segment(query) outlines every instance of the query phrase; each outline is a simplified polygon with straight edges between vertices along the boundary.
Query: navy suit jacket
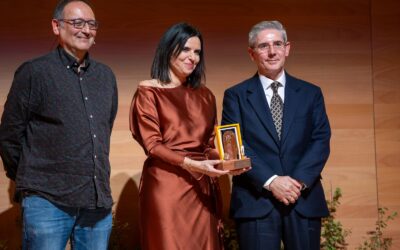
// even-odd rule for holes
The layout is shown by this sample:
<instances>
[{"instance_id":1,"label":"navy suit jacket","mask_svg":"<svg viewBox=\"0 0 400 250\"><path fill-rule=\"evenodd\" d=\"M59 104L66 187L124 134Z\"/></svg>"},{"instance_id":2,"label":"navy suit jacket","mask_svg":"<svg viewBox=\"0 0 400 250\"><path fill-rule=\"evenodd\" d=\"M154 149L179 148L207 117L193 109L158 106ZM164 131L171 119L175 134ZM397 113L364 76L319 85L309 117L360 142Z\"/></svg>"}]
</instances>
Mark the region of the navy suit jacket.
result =
<instances>
[{"instance_id":1,"label":"navy suit jacket","mask_svg":"<svg viewBox=\"0 0 400 250\"><path fill-rule=\"evenodd\" d=\"M226 90L224 94L222 124L240 123L241 131L246 156L251 158L252 166L251 170L241 175L233 177L233 183L230 212L233 218L258 218L266 216L273 208L281 209L285 207L282 203L275 199L270 191L262 187L268 179L274 175L289 176L304 183L307 187L293 206L295 210L305 217L323 217L329 214L320 180L322 171L330 152L329 142L331 134L329 122L327 117L322 93L320 88L302 80L294 78L285 72L286 78L282 134L283 139L279 140L265 95L258 74Z\"/></svg>"}]
</instances>

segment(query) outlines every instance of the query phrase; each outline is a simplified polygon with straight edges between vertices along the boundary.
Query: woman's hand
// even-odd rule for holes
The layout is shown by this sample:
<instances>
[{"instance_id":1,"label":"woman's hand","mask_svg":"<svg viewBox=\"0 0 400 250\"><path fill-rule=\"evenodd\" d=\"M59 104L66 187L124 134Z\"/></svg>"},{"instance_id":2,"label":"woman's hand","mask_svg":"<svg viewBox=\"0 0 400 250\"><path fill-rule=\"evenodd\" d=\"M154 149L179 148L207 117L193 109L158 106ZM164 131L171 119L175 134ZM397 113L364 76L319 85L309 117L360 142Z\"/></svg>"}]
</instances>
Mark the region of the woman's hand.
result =
<instances>
[{"instance_id":1,"label":"woman's hand","mask_svg":"<svg viewBox=\"0 0 400 250\"><path fill-rule=\"evenodd\" d=\"M245 167L243 168L231 170L230 169L229 174L234 176L243 174L244 173L252 169L250 168L252 167Z\"/></svg>"},{"instance_id":2,"label":"woman's hand","mask_svg":"<svg viewBox=\"0 0 400 250\"><path fill-rule=\"evenodd\" d=\"M228 174L230 172L227 170L220 170L215 167L223 161L219 160L205 160L201 161L193 160L187 157L185 157L183 162L182 167L191 171L193 171L201 173L207 175L211 177L218 177L222 175Z\"/></svg>"}]
</instances>

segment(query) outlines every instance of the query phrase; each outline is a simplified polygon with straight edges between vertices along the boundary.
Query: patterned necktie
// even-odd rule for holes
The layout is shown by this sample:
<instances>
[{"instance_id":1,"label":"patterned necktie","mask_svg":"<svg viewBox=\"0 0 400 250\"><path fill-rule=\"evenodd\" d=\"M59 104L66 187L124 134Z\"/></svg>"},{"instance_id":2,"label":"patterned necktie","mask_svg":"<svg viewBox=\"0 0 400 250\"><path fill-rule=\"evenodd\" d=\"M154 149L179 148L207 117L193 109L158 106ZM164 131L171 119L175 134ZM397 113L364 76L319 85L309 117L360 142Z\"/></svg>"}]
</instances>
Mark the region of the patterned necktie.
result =
<instances>
[{"instance_id":1,"label":"patterned necktie","mask_svg":"<svg viewBox=\"0 0 400 250\"><path fill-rule=\"evenodd\" d=\"M281 85L280 83L275 81L276 82L271 83L271 87L273 91L273 95L271 99L270 107L273 120L276 129L278 134L279 139L281 139L282 122L283 112L283 102L281 98L278 94L278 89Z\"/></svg>"}]
</instances>

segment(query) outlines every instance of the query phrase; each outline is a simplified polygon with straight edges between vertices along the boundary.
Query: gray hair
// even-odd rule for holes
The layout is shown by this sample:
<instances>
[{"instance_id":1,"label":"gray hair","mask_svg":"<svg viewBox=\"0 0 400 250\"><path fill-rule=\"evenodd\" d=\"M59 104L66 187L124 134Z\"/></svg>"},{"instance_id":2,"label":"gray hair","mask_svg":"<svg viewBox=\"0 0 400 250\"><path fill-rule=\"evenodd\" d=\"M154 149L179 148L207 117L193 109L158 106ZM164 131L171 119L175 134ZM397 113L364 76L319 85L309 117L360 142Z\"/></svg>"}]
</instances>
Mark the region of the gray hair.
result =
<instances>
[{"instance_id":1,"label":"gray hair","mask_svg":"<svg viewBox=\"0 0 400 250\"><path fill-rule=\"evenodd\" d=\"M287 34L285 29L283 25L278 21L263 21L259 23L258 23L252 27L249 33L249 38L248 43L249 41L249 47L254 47L256 42L256 39L259 33L264 30L267 29L273 29L277 30L282 33L283 40L286 44L287 40Z\"/></svg>"},{"instance_id":2,"label":"gray hair","mask_svg":"<svg viewBox=\"0 0 400 250\"><path fill-rule=\"evenodd\" d=\"M92 6L88 0L60 0L57 5L54 11L53 15L53 19L59 20L57 19L63 19L63 12L66 5L72 2L82 2L86 4L91 8L93 9Z\"/></svg>"}]
</instances>

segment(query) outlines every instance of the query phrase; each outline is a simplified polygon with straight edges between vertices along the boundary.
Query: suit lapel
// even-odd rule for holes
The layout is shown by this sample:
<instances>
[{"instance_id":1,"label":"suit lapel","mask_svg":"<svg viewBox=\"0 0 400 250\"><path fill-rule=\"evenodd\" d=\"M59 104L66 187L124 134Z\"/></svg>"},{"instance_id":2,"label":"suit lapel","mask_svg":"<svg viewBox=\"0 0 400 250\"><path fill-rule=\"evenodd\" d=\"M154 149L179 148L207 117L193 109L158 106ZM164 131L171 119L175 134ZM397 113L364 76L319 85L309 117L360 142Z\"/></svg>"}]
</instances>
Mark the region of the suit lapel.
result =
<instances>
[{"instance_id":1,"label":"suit lapel","mask_svg":"<svg viewBox=\"0 0 400 250\"><path fill-rule=\"evenodd\" d=\"M299 86L296 83L296 79L285 73L286 75L285 99L284 103L283 120L283 124L282 135L281 146L284 143L289 131L291 125L295 116L297 109L301 103L301 98L298 97Z\"/></svg>"},{"instance_id":2,"label":"suit lapel","mask_svg":"<svg viewBox=\"0 0 400 250\"><path fill-rule=\"evenodd\" d=\"M247 90L247 99L251 106L263 125L271 135L277 145L279 145L279 140L272 118L268 104L266 99L264 90L263 90L262 86L257 73L252 79Z\"/></svg>"}]
</instances>

